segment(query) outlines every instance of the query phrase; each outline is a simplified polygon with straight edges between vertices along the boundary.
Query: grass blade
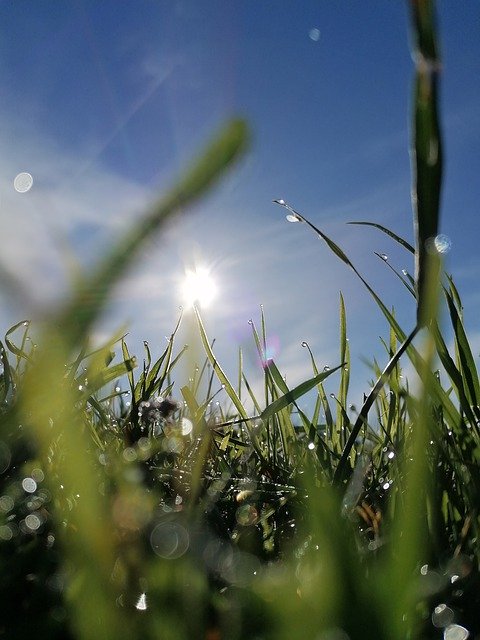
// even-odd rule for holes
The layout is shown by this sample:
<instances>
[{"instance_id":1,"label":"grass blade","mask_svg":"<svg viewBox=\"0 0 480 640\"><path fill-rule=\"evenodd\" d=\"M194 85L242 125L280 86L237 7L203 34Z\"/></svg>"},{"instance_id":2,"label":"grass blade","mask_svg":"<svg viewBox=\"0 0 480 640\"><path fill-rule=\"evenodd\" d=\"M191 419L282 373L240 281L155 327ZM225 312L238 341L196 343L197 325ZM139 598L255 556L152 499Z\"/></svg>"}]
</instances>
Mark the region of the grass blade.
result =
<instances>
[{"instance_id":1,"label":"grass blade","mask_svg":"<svg viewBox=\"0 0 480 640\"><path fill-rule=\"evenodd\" d=\"M413 246L404 239L396 234L394 232L380 224L366 221L351 221L346 224L361 225L374 227L380 230L387 235L393 239L398 243L407 249L410 253L414 254L415 250Z\"/></svg>"},{"instance_id":2,"label":"grass blade","mask_svg":"<svg viewBox=\"0 0 480 640\"><path fill-rule=\"evenodd\" d=\"M438 232L442 174L442 143L438 112L438 93L440 66L435 34L434 3L430 0L412 0L410 4L412 15L414 48L413 53L416 64L416 72L414 94L413 138L412 143L413 173L413 201L416 242L416 271L415 276L418 295L417 320L422 326L429 320L425 315L425 302L427 278L426 267L429 253L432 249L431 245Z\"/></svg>"}]
</instances>

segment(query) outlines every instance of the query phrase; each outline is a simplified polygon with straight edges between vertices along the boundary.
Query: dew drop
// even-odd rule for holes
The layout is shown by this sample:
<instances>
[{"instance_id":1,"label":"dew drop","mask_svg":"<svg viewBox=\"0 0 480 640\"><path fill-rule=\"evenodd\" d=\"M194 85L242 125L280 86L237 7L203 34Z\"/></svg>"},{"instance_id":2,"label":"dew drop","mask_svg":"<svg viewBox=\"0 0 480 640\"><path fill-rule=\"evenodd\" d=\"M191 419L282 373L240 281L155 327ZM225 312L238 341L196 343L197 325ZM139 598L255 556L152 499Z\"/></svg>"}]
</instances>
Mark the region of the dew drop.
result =
<instances>
[{"instance_id":1,"label":"dew drop","mask_svg":"<svg viewBox=\"0 0 480 640\"><path fill-rule=\"evenodd\" d=\"M314 442L309 442L308 447L309 450L313 450L315 449L315 445Z\"/></svg>"},{"instance_id":2,"label":"dew drop","mask_svg":"<svg viewBox=\"0 0 480 640\"><path fill-rule=\"evenodd\" d=\"M326 372L330 370L330 367L327 365L325 365L323 369L324 372Z\"/></svg>"},{"instance_id":3,"label":"dew drop","mask_svg":"<svg viewBox=\"0 0 480 640\"><path fill-rule=\"evenodd\" d=\"M32 187L33 183L33 178L31 174L27 172L20 172L15 178L13 183L15 190L19 193L25 193L29 191Z\"/></svg>"},{"instance_id":4,"label":"dew drop","mask_svg":"<svg viewBox=\"0 0 480 640\"><path fill-rule=\"evenodd\" d=\"M309 37L312 41L317 42L319 41L320 37L320 30L317 28L311 28L309 32Z\"/></svg>"},{"instance_id":5,"label":"dew drop","mask_svg":"<svg viewBox=\"0 0 480 640\"><path fill-rule=\"evenodd\" d=\"M143 611L147 609L147 605L146 594L142 593L139 597L135 606L137 610Z\"/></svg>"},{"instance_id":6,"label":"dew drop","mask_svg":"<svg viewBox=\"0 0 480 640\"><path fill-rule=\"evenodd\" d=\"M335 393L333 393L333 392L329 394L331 398L335 399L336 398Z\"/></svg>"},{"instance_id":7,"label":"dew drop","mask_svg":"<svg viewBox=\"0 0 480 640\"><path fill-rule=\"evenodd\" d=\"M449 626L453 621L454 617L454 613L452 609L445 604L441 604L436 606L432 615L432 622L435 627L439 628L443 628Z\"/></svg>"},{"instance_id":8,"label":"dew drop","mask_svg":"<svg viewBox=\"0 0 480 640\"><path fill-rule=\"evenodd\" d=\"M448 253L451 249L452 243L450 239L446 234L440 234L435 237L434 242L435 247L438 252L442 254Z\"/></svg>"},{"instance_id":9,"label":"dew drop","mask_svg":"<svg viewBox=\"0 0 480 640\"><path fill-rule=\"evenodd\" d=\"M308 347L308 343L306 341L302 341L301 345L303 348L307 348Z\"/></svg>"},{"instance_id":10,"label":"dew drop","mask_svg":"<svg viewBox=\"0 0 480 640\"><path fill-rule=\"evenodd\" d=\"M182 418L181 423L181 427L182 435L186 436L190 434L191 433L193 429L193 425L191 421L190 420L186 418Z\"/></svg>"},{"instance_id":11,"label":"dew drop","mask_svg":"<svg viewBox=\"0 0 480 640\"><path fill-rule=\"evenodd\" d=\"M435 237L428 238L425 242L425 247L427 251L431 254L439 253L440 254L445 254L449 252L452 244L450 238L444 234L440 234Z\"/></svg>"},{"instance_id":12,"label":"dew drop","mask_svg":"<svg viewBox=\"0 0 480 640\"><path fill-rule=\"evenodd\" d=\"M150 536L150 543L152 548L156 555L166 559L175 559L180 557L185 554L188 549L190 541L188 531L182 526L175 522L167 522L158 525L154 528Z\"/></svg>"},{"instance_id":13,"label":"dew drop","mask_svg":"<svg viewBox=\"0 0 480 640\"><path fill-rule=\"evenodd\" d=\"M444 640L467 640L470 635L469 631L464 627L460 625L454 624L450 624L445 628L444 633Z\"/></svg>"},{"instance_id":14,"label":"dew drop","mask_svg":"<svg viewBox=\"0 0 480 640\"><path fill-rule=\"evenodd\" d=\"M301 222L297 215L292 214L288 214L287 216L286 214L286 220L291 223Z\"/></svg>"},{"instance_id":15,"label":"dew drop","mask_svg":"<svg viewBox=\"0 0 480 640\"><path fill-rule=\"evenodd\" d=\"M3 525L1 526L0 527L0 540L4 540L7 541L12 539L13 537L13 531L10 525Z\"/></svg>"},{"instance_id":16,"label":"dew drop","mask_svg":"<svg viewBox=\"0 0 480 640\"><path fill-rule=\"evenodd\" d=\"M33 493L35 492L37 488L37 484L34 479L30 477L27 477L22 480L22 487L25 492L29 493Z\"/></svg>"},{"instance_id":17,"label":"dew drop","mask_svg":"<svg viewBox=\"0 0 480 640\"><path fill-rule=\"evenodd\" d=\"M389 261L387 260L389 259L387 254L382 253L381 255L380 253L380 258L385 261Z\"/></svg>"},{"instance_id":18,"label":"dew drop","mask_svg":"<svg viewBox=\"0 0 480 640\"><path fill-rule=\"evenodd\" d=\"M0 497L0 508L4 513L8 513L10 511L14 508L14 501L10 496L6 495Z\"/></svg>"},{"instance_id":19,"label":"dew drop","mask_svg":"<svg viewBox=\"0 0 480 640\"><path fill-rule=\"evenodd\" d=\"M406 276L408 275L408 271L406 269L402 269L402 273L405 277Z\"/></svg>"},{"instance_id":20,"label":"dew drop","mask_svg":"<svg viewBox=\"0 0 480 640\"><path fill-rule=\"evenodd\" d=\"M35 514L30 514L26 516L25 520L25 524L28 530L33 532L37 530L38 530L41 525L41 521L39 517Z\"/></svg>"}]
</instances>

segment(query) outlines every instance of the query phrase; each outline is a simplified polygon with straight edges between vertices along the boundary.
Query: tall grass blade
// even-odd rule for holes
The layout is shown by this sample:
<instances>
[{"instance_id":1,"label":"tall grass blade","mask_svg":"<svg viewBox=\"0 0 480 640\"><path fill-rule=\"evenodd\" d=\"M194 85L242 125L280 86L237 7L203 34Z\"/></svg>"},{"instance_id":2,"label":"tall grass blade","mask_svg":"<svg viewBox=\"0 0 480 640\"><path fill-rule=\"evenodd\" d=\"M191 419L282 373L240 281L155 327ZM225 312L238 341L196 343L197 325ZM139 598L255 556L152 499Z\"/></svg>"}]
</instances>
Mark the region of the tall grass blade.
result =
<instances>
[{"instance_id":1,"label":"tall grass blade","mask_svg":"<svg viewBox=\"0 0 480 640\"><path fill-rule=\"evenodd\" d=\"M442 143L438 111L438 103L440 62L436 37L434 6L433 0L412 0L410 4L413 29L413 54L416 66L412 150L413 176L413 202L416 243L416 270L415 277L418 297L417 320L421 326L427 323L428 319L425 315L426 277L428 253L435 250L434 240L438 232L439 223L442 171Z\"/></svg>"}]
</instances>

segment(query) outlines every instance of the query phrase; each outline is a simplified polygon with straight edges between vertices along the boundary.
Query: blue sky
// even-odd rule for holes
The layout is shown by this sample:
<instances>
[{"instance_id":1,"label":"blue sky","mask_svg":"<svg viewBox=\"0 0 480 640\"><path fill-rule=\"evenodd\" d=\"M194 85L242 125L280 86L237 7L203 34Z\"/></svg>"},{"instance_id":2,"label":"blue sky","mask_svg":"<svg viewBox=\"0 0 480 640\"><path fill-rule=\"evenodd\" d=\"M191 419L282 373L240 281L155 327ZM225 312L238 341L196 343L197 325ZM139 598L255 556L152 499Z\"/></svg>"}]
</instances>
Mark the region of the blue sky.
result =
<instances>
[{"instance_id":1,"label":"blue sky","mask_svg":"<svg viewBox=\"0 0 480 640\"><path fill-rule=\"evenodd\" d=\"M386 253L395 267L412 269L411 258L375 230L345 225L350 219L381 222L412 241L408 142L412 63L408 45L408 16L406 2L327 0L292 2L173 0L77 0L61 3L50 0L0 1L0 231L3 261L24 280L36 305L49 306L65 288L72 259L89 268L102 251L175 176L219 124L235 114L248 119L253 133L252 148L245 160L217 189L146 246L141 260L117 289L109 316L98 329L99 336L127 324L131 349L139 354L144 338L158 354L178 317L178 288L186 265L206 263L220 287L216 306L203 312L209 336L216 337L219 361L233 374L238 346L245 348L247 365L256 376L248 319L259 321L259 307L263 303L277 363L292 385L312 375L303 341L309 342L320 364L337 365L339 291L343 291L348 317L354 396L360 396L371 376L361 359L376 356L384 363L379 337L388 335L383 318L357 280L303 225L287 224L283 211L270 201L282 197L337 241L389 305L394 305L406 331L414 325L414 307L405 290L373 252ZM478 206L480 199L480 6L472 0L456 3L446 1L437 3L444 68L441 91L446 160L441 229L453 240L447 263L465 300L466 320L474 342L480 348L478 276L480 272ZM33 310L3 296L0 311L0 332ZM20 171L30 171L35 183L28 193L18 194L12 182Z\"/></svg>"}]
</instances>

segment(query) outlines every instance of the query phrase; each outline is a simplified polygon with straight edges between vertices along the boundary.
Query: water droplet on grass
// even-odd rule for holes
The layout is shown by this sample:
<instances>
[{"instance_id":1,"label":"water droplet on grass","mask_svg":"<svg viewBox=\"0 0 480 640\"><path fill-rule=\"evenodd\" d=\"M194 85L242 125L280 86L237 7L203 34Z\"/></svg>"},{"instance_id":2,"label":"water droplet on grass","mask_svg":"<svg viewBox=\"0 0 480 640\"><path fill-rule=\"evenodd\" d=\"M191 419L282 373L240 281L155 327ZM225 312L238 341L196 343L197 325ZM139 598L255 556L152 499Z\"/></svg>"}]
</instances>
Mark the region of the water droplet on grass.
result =
<instances>
[{"instance_id":1,"label":"water droplet on grass","mask_svg":"<svg viewBox=\"0 0 480 640\"><path fill-rule=\"evenodd\" d=\"M446 627L450 625L453 621L454 617L454 613L452 609L445 604L439 604L441 605L436 606L432 615L432 622L435 627L440 628Z\"/></svg>"},{"instance_id":2,"label":"water droplet on grass","mask_svg":"<svg viewBox=\"0 0 480 640\"><path fill-rule=\"evenodd\" d=\"M181 423L181 427L182 435L186 436L190 434L192 432L193 426L192 422L188 419L186 418L182 418Z\"/></svg>"},{"instance_id":3,"label":"water droplet on grass","mask_svg":"<svg viewBox=\"0 0 480 640\"><path fill-rule=\"evenodd\" d=\"M14 182L14 186L15 190L19 193L25 193L29 191L32 187L33 183L33 178L31 174L27 172L21 172L15 177Z\"/></svg>"},{"instance_id":4,"label":"water droplet on grass","mask_svg":"<svg viewBox=\"0 0 480 640\"><path fill-rule=\"evenodd\" d=\"M3 525L1 526L0 527L0 540L4 540L7 541L12 539L13 537L13 531L10 525Z\"/></svg>"},{"instance_id":5,"label":"water droplet on grass","mask_svg":"<svg viewBox=\"0 0 480 640\"><path fill-rule=\"evenodd\" d=\"M470 635L469 631L464 627L460 625L455 624L451 624L446 627L444 631L444 640L467 640Z\"/></svg>"},{"instance_id":6,"label":"water droplet on grass","mask_svg":"<svg viewBox=\"0 0 480 640\"><path fill-rule=\"evenodd\" d=\"M389 258L387 254L382 253L381 255L380 253L380 258L385 261L388 261Z\"/></svg>"},{"instance_id":7,"label":"water droplet on grass","mask_svg":"<svg viewBox=\"0 0 480 640\"><path fill-rule=\"evenodd\" d=\"M186 529L176 522L168 522L157 525L153 530L150 536L150 543L154 552L159 556L166 559L175 559L180 557L185 554L189 546L189 535Z\"/></svg>"},{"instance_id":8,"label":"water droplet on grass","mask_svg":"<svg viewBox=\"0 0 480 640\"><path fill-rule=\"evenodd\" d=\"M142 593L139 597L135 606L137 610L143 611L147 609L147 605L146 594Z\"/></svg>"},{"instance_id":9,"label":"water droplet on grass","mask_svg":"<svg viewBox=\"0 0 480 640\"><path fill-rule=\"evenodd\" d=\"M451 248L452 243L449 237L444 234L440 234L435 237L428 238L425 242L425 247L427 251L432 254L438 253L439 254L445 254L449 252Z\"/></svg>"},{"instance_id":10,"label":"water droplet on grass","mask_svg":"<svg viewBox=\"0 0 480 640\"><path fill-rule=\"evenodd\" d=\"M22 480L22 487L25 492L29 493L33 493L35 492L37 488L37 484L34 479L30 477L27 477Z\"/></svg>"},{"instance_id":11,"label":"water droplet on grass","mask_svg":"<svg viewBox=\"0 0 480 640\"><path fill-rule=\"evenodd\" d=\"M438 252L442 254L447 253L450 251L452 243L450 239L446 234L440 234L435 237L434 242L435 247Z\"/></svg>"},{"instance_id":12,"label":"water droplet on grass","mask_svg":"<svg viewBox=\"0 0 480 640\"><path fill-rule=\"evenodd\" d=\"M39 529L41 525L41 521L39 517L35 514L29 514L25 519L25 524L27 528L30 532L34 532L38 530Z\"/></svg>"},{"instance_id":13,"label":"water droplet on grass","mask_svg":"<svg viewBox=\"0 0 480 640\"><path fill-rule=\"evenodd\" d=\"M297 215L292 214L288 214L287 216L286 214L286 220L289 222L293 223L300 222L300 220Z\"/></svg>"},{"instance_id":14,"label":"water droplet on grass","mask_svg":"<svg viewBox=\"0 0 480 640\"><path fill-rule=\"evenodd\" d=\"M0 510L4 512L4 513L8 513L10 511L14 508L14 501L10 496L6 495L0 497Z\"/></svg>"}]
</instances>

